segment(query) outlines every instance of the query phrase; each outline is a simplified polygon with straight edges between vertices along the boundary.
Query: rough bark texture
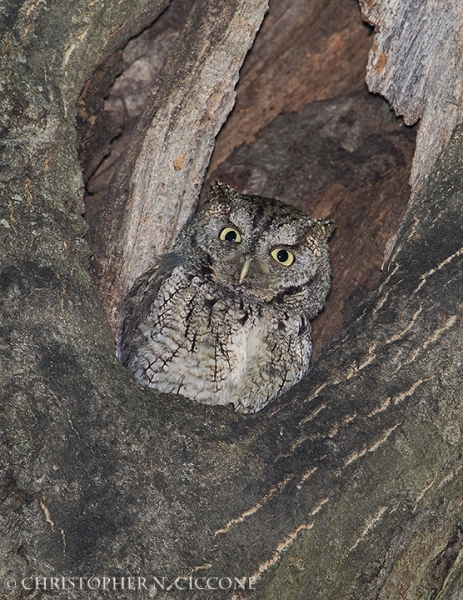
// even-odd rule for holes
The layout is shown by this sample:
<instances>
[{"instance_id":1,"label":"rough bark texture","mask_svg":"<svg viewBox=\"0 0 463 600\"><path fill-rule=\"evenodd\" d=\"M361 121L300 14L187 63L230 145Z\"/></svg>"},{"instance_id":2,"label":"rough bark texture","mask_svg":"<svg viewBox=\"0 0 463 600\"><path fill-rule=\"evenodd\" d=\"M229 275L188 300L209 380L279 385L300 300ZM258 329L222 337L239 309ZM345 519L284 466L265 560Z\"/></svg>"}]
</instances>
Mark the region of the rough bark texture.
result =
<instances>
[{"instance_id":1,"label":"rough bark texture","mask_svg":"<svg viewBox=\"0 0 463 600\"><path fill-rule=\"evenodd\" d=\"M75 149L75 103L82 86L94 68L161 9L161 2L76 2L69 3L9 2L3 14L9 18L0 42L4 85L0 223L2 254L0 277L1 439L0 586L11 576L19 584L7 594L9 598L132 598L134 592L81 590L27 591L19 583L24 576L144 576L151 585L155 576L173 583L175 576L257 577L256 592L244 594L257 599L285 598L342 599L434 598L456 600L462 591L462 384L463 132L458 130L407 214L378 287L304 381L282 401L247 419L223 409L197 405L179 397L160 395L140 387L114 358L112 333L86 270L87 247L82 238L82 184ZM242 597L240 592L195 590L181 592L190 598ZM156 598L177 597L177 592L158 589ZM142 589L137 597L150 597Z\"/></svg>"},{"instance_id":2,"label":"rough bark texture","mask_svg":"<svg viewBox=\"0 0 463 600\"><path fill-rule=\"evenodd\" d=\"M410 181L414 195L418 192L455 128L463 120L463 36L461 28L463 20L463 4L458 0L451 0L444 3L428 0L416 2L399 2L395 0L360 0L363 16L368 22L376 27L375 39L370 54L366 80L370 91L384 95L398 115L402 115L408 126L421 120L417 140L417 146Z\"/></svg>"},{"instance_id":3,"label":"rough bark texture","mask_svg":"<svg viewBox=\"0 0 463 600\"><path fill-rule=\"evenodd\" d=\"M292 440L290 455L297 452L303 461L315 447L319 458L307 472L318 467L307 482L311 495L317 487L317 476L324 479L325 492L301 511L304 516L281 546L290 546L274 575L255 597L308 598L458 598L463 589L460 562L462 505L461 452L462 448L461 343L461 298L458 292L461 283L463 194L461 190L463 132L459 132L444 154L402 226L398 241L376 293L359 311L336 344L311 372L311 385L302 392L303 404L312 407L297 425L312 423L308 431Z\"/></svg>"}]
</instances>

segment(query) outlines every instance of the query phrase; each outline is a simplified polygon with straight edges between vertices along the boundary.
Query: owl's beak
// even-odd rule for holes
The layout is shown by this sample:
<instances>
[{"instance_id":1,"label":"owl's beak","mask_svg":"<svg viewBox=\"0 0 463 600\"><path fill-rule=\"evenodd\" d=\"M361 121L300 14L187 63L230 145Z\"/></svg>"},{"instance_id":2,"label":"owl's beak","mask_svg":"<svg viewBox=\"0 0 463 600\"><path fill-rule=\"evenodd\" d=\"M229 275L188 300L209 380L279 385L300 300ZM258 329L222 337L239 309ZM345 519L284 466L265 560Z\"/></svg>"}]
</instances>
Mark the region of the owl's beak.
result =
<instances>
[{"instance_id":1,"label":"owl's beak","mask_svg":"<svg viewBox=\"0 0 463 600\"><path fill-rule=\"evenodd\" d=\"M251 263L251 259L247 258L243 264L242 263L239 279L239 284L241 284L249 270L250 265Z\"/></svg>"}]
</instances>

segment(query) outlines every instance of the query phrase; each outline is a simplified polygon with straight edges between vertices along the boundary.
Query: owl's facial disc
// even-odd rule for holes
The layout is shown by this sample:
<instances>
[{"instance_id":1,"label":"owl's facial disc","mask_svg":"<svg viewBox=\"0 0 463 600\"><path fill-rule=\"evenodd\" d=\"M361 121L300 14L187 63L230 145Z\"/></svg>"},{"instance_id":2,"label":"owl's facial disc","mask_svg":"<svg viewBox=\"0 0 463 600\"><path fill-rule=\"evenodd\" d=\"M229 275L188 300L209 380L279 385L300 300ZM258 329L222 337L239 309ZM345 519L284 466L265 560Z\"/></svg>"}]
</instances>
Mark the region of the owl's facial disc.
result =
<instances>
[{"instance_id":1,"label":"owl's facial disc","mask_svg":"<svg viewBox=\"0 0 463 600\"><path fill-rule=\"evenodd\" d=\"M216 198L203 208L181 239L189 258L217 285L228 294L243 296L258 302L286 301L296 295L304 294L316 277L322 254L327 252L326 241L315 230L318 223L293 208L278 202L258 197L235 195L232 200Z\"/></svg>"},{"instance_id":2,"label":"owl's facial disc","mask_svg":"<svg viewBox=\"0 0 463 600\"><path fill-rule=\"evenodd\" d=\"M255 234L245 223L243 229L229 220L228 224L224 223L220 226L216 234L219 242L219 247L211 264L214 281L232 290L244 293L262 301L268 302L281 291L281 278L285 276L285 272L293 271L296 260L296 252L293 246L287 245L269 245L266 240Z\"/></svg>"}]
</instances>

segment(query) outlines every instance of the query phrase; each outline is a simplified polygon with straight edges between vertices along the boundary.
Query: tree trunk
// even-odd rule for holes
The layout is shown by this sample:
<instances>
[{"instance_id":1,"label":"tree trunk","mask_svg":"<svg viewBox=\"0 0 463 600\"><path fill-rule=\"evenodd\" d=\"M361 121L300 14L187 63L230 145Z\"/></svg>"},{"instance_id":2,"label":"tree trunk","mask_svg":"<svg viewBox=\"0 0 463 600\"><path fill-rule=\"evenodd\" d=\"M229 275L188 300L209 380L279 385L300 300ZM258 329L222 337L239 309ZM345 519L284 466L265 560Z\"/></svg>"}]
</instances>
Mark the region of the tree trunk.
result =
<instances>
[{"instance_id":1,"label":"tree trunk","mask_svg":"<svg viewBox=\"0 0 463 600\"><path fill-rule=\"evenodd\" d=\"M82 87L95 68L158 15L168 2L141 1L52 3L9 0L4 4L1 42L2 72L1 272L1 441L0 584L9 598L132 598L136 587L138 597L175 598L182 587L189 598L225 597L339 599L434 598L456 600L463 591L462 436L462 290L463 131L457 129L438 162L419 160L421 188L405 216L378 285L303 380L284 399L258 414L244 418L221 407L210 407L142 388L115 359L113 336L100 300L87 271L90 250L84 239L83 186L75 145L75 105ZM192 205L212 148L208 144L229 110L236 73L266 9L265 2L221 1L194 4L175 54L167 59L153 103L146 113L111 195L123 208L108 228L105 259L117 264L103 284L108 291L113 277L127 273L114 298L135 273L123 252L133 240L128 228L148 216L139 208L138 186L154 185L155 194L169 181L179 215ZM156 148L166 148L154 178L142 179L142 145L159 137ZM434 128L444 147L457 120L437 119ZM422 70L409 90L410 100L431 78ZM413 26L430 36L439 35L415 20ZM186 124L195 131L186 131L183 147L178 135ZM109 311L116 305L108 292L104 299ZM194 112L188 92L200 102ZM188 114L176 116L174 103ZM219 73L217 65L232 65ZM429 67L436 76L437 61ZM197 156L191 145L197 139Z\"/></svg>"}]
</instances>

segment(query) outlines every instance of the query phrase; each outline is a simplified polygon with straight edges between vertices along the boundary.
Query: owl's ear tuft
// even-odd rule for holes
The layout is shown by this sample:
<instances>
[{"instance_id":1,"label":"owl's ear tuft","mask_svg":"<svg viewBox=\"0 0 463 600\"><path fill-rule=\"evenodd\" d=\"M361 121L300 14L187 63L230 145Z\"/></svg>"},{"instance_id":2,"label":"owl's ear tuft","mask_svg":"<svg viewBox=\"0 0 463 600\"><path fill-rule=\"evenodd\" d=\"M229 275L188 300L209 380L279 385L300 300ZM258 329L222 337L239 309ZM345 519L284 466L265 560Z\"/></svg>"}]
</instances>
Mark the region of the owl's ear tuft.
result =
<instances>
[{"instance_id":1,"label":"owl's ear tuft","mask_svg":"<svg viewBox=\"0 0 463 600\"><path fill-rule=\"evenodd\" d=\"M228 205L230 202L230 196L236 193L232 187L225 183L218 181L211 185L208 201L213 201L211 200L222 202Z\"/></svg>"},{"instance_id":2,"label":"owl's ear tuft","mask_svg":"<svg viewBox=\"0 0 463 600\"><path fill-rule=\"evenodd\" d=\"M314 222L313 229L315 236L321 239L329 239L333 233L336 228L336 224L334 221L326 219L313 219Z\"/></svg>"}]
</instances>

